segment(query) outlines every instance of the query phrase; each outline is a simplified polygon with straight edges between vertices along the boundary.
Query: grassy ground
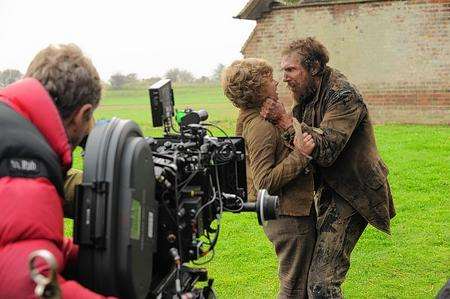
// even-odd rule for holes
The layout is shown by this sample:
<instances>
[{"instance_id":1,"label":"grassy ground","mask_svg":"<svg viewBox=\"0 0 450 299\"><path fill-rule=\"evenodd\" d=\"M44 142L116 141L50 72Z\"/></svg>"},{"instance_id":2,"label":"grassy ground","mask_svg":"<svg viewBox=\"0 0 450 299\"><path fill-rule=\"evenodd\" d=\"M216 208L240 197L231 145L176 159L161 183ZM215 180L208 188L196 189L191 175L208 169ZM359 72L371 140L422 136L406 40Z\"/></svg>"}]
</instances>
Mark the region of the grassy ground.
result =
<instances>
[{"instance_id":1,"label":"grassy ground","mask_svg":"<svg viewBox=\"0 0 450 299\"><path fill-rule=\"evenodd\" d=\"M370 227L364 233L352 255L350 270L343 288L346 298L433 298L450 276L450 126L381 125L375 127L379 150L390 170L389 180L392 188L397 214L392 223L392 235L388 236ZM237 215L225 214L223 221L223 228L216 250L215 258L207 267L215 280L214 284L220 298L275 298L278 286L276 259L271 245L258 225L254 215ZM101 106L96 113L97 119L116 116L135 120L141 127L146 135L161 135L161 130L152 128L147 91L107 91ZM237 113L235 108L225 100L219 87L175 87L176 105L180 110L190 105L193 109L207 108L211 119L232 134ZM76 157L74 166L81 169L81 161ZM66 233L70 236L70 223L66 222Z\"/></svg>"}]
</instances>

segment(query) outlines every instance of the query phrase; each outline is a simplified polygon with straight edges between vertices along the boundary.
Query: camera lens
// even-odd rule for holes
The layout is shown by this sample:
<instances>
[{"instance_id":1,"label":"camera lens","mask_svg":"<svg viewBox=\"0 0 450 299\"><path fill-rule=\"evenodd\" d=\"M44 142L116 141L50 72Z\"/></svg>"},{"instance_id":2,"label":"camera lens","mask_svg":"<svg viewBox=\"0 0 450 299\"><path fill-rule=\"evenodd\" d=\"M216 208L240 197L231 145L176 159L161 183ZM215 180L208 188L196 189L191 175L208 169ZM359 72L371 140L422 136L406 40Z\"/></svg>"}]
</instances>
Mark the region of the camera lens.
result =
<instances>
[{"instance_id":1,"label":"camera lens","mask_svg":"<svg viewBox=\"0 0 450 299\"><path fill-rule=\"evenodd\" d=\"M267 190L263 189L258 191L257 200L256 202L247 202L243 204L241 211L244 212L249 211L256 212L259 224L262 225L264 221L272 220L278 218L278 211L279 201L278 196L272 196L268 194Z\"/></svg>"},{"instance_id":2,"label":"camera lens","mask_svg":"<svg viewBox=\"0 0 450 299\"><path fill-rule=\"evenodd\" d=\"M264 221L275 219L278 217L278 207L279 203L278 196L272 196L268 194L267 190L263 189L258 191L256 206L256 210L258 217L258 221L261 226Z\"/></svg>"}]
</instances>

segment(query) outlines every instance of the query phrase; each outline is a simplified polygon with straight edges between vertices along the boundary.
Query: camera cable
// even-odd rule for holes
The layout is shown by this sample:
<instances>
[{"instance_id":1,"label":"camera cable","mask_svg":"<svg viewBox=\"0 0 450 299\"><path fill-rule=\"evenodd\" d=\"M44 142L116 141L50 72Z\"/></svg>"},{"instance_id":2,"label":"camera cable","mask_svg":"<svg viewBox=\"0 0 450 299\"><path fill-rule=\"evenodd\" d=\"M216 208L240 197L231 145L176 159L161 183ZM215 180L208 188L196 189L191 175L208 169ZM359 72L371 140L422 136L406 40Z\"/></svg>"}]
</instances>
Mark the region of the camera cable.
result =
<instances>
[{"instance_id":1,"label":"camera cable","mask_svg":"<svg viewBox=\"0 0 450 299\"><path fill-rule=\"evenodd\" d=\"M181 264L181 258L176 248L172 247L169 251L172 256L173 257L176 268L176 273L175 286L176 292L179 298L181 298L181 282L180 278Z\"/></svg>"}]
</instances>

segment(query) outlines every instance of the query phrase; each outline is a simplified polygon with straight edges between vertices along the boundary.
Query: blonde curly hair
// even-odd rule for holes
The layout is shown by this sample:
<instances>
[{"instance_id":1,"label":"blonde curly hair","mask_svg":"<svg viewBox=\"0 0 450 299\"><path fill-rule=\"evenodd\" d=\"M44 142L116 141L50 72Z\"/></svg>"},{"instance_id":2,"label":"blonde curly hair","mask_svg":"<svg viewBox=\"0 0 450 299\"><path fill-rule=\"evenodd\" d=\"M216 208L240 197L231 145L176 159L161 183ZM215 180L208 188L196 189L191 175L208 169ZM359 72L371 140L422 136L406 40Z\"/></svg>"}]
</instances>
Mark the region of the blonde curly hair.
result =
<instances>
[{"instance_id":1,"label":"blonde curly hair","mask_svg":"<svg viewBox=\"0 0 450 299\"><path fill-rule=\"evenodd\" d=\"M258 108L262 106L266 83L272 78L273 73L273 69L268 62L262 59L252 58L248 58L235 61L223 71L221 80L223 90L225 95L233 104L235 106L241 109Z\"/></svg>"}]
</instances>

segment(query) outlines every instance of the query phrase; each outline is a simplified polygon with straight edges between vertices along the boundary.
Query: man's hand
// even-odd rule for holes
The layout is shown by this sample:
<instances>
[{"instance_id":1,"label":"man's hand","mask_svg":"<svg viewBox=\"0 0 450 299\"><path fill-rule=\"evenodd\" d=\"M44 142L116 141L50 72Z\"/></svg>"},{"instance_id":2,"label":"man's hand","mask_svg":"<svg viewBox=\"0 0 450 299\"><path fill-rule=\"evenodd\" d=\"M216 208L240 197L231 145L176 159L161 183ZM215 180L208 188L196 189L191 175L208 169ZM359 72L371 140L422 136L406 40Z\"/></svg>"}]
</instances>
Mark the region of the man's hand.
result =
<instances>
[{"instance_id":1,"label":"man's hand","mask_svg":"<svg viewBox=\"0 0 450 299\"><path fill-rule=\"evenodd\" d=\"M279 127L283 129L286 129L292 126L292 117L287 114L285 109L283 105L280 101L276 101L271 98L267 98L264 102L261 108L260 115L264 118L274 123Z\"/></svg>"},{"instance_id":2,"label":"man's hand","mask_svg":"<svg viewBox=\"0 0 450 299\"><path fill-rule=\"evenodd\" d=\"M282 114L286 114L284 107L281 102L275 100L269 97L264 101L262 108L261 106L261 110L260 115L265 119L277 122L281 117Z\"/></svg>"},{"instance_id":3,"label":"man's hand","mask_svg":"<svg viewBox=\"0 0 450 299\"><path fill-rule=\"evenodd\" d=\"M314 139L313 139L311 135L307 133L303 133L303 143L302 141L297 134L294 138L294 145L297 150L302 154L308 157L310 157L315 147Z\"/></svg>"}]
</instances>

